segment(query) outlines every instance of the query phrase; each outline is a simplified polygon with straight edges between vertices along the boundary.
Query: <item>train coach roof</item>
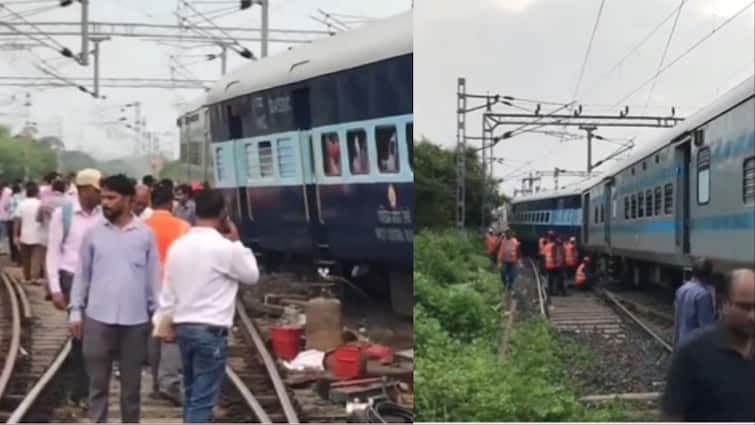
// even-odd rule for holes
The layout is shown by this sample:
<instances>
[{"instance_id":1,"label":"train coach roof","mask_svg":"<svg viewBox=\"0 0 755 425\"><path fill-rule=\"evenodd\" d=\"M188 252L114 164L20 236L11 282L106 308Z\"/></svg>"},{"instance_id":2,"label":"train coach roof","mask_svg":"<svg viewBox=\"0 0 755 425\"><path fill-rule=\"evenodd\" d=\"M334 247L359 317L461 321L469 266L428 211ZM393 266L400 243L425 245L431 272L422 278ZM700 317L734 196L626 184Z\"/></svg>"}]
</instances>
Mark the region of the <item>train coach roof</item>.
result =
<instances>
[{"instance_id":1,"label":"train coach roof","mask_svg":"<svg viewBox=\"0 0 755 425\"><path fill-rule=\"evenodd\" d=\"M207 95L203 93L203 95L197 98L193 99L180 107L179 110L180 116L184 116L191 113L195 112L202 108L206 103L207 99Z\"/></svg>"},{"instance_id":2,"label":"train coach roof","mask_svg":"<svg viewBox=\"0 0 755 425\"><path fill-rule=\"evenodd\" d=\"M600 176L593 177L568 188L555 191L545 191L516 198L511 202L515 204L523 202L581 194L597 185L607 176L613 176L665 146L687 132L701 125L740 103L755 93L755 75L749 77L735 87L716 99L710 104L702 108L674 127L666 129L660 132L648 143L639 148L628 158L611 164L601 171Z\"/></svg>"},{"instance_id":3,"label":"train coach roof","mask_svg":"<svg viewBox=\"0 0 755 425\"><path fill-rule=\"evenodd\" d=\"M649 142L639 148L630 156L624 160L613 163L605 169L604 175L614 175L665 146L674 140L721 114L740 103L755 93L755 75L748 78L724 94L717 98L713 102L697 111L676 126L661 131ZM593 179L593 184L598 183Z\"/></svg>"},{"instance_id":4,"label":"train coach roof","mask_svg":"<svg viewBox=\"0 0 755 425\"><path fill-rule=\"evenodd\" d=\"M207 104L213 104L247 94L335 72L410 53L413 51L412 24L412 12L405 13L366 24L353 30L336 34L248 64L237 69L214 84L207 96Z\"/></svg>"}]
</instances>

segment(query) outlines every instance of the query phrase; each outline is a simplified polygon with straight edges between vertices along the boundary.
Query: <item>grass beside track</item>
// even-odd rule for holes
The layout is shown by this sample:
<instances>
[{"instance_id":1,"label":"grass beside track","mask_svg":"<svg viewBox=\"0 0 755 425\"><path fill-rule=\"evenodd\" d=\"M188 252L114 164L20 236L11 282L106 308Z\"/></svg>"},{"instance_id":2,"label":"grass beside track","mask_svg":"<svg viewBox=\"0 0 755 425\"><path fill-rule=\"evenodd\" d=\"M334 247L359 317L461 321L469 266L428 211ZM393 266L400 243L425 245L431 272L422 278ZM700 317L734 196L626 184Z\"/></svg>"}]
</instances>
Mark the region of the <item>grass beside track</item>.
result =
<instances>
[{"instance_id":1,"label":"grass beside track","mask_svg":"<svg viewBox=\"0 0 755 425\"><path fill-rule=\"evenodd\" d=\"M644 421L655 419L631 414L629 406L617 402L598 406L589 406L577 400L576 391L565 373L566 356L580 355L575 347L562 344L544 319L534 319L517 322L507 340L508 346L505 362L500 362L497 351L501 330L501 285L498 274L490 270L489 261L483 254L483 242L478 238L461 239L453 231L423 231L416 236L414 243L414 347L416 351L414 374L415 409L417 422L587 421L596 422L637 420Z\"/></svg>"}]
</instances>

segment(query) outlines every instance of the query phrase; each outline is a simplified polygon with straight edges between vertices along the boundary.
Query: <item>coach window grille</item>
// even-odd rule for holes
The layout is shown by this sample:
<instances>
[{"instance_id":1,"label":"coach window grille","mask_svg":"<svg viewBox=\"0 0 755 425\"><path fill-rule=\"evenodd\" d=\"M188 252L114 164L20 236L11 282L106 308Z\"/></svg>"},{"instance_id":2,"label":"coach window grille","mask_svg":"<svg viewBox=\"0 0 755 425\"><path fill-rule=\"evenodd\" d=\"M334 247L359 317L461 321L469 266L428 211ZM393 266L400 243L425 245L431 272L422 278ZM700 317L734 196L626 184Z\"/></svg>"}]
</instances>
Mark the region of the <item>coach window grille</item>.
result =
<instances>
[{"instance_id":1,"label":"coach window grille","mask_svg":"<svg viewBox=\"0 0 755 425\"><path fill-rule=\"evenodd\" d=\"M648 217L652 217L653 215L653 195L652 190L648 189L646 192L645 197L646 205L645 209L647 218Z\"/></svg>"},{"instance_id":2,"label":"coach window grille","mask_svg":"<svg viewBox=\"0 0 755 425\"><path fill-rule=\"evenodd\" d=\"M746 158L743 164L743 202L746 204L751 204L755 203L755 157Z\"/></svg>"},{"instance_id":3,"label":"coach window grille","mask_svg":"<svg viewBox=\"0 0 755 425\"><path fill-rule=\"evenodd\" d=\"M270 141L263 141L258 144L259 167L260 177L264 178L268 177L272 177L274 174L274 170L273 157L272 146Z\"/></svg>"},{"instance_id":4,"label":"coach window grille","mask_svg":"<svg viewBox=\"0 0 755 425\"><path fill-rule=\"evenodd\" d=\"M221 147L217 147L215 151L216 155L215 154L216 166L216 171L218 180L221 181L224 179L224 168L222 165L222 160L223 148Z\"/></svg>"},{"instance_id":5,"label":"coach window grille","mask_svg":"<svg viewBox=\"0 0 755 425\"><path fill-rule=\"evenodd\" d=\"M296 156L294 146L291 139L277 139L277 159L279 174L281 178L297 177L296 163L297 164Z\"/></svg>"},{"instance_id":6,"label":"coach window grille","mask_svg":"<svg viewBox=\"0 0 755 425\"><path fill-rule=\"evenodd\" d=\"M594 207L594 212L593 223L596 224L598 223L598 206Z\"/></svg>"},{"instance_id":7,"label":"coach window grille","mask_svg":"<svg viewBox=\"0 0 755 425\"><path fill-rule=\"evenodd\" d=\"M629 219L629 199L626 195L624 198L624 214L625 220Z\"/></svg>"},{"instance_id":8,"label":"coach window grille","mask_svg":"<svg viewBox=\"0 0 755 425\"><path fill-rule=\"evenodd\" d=\"M664 214L669 215L673 214L673 184L669 183L664 186Z\"/></svg>"},{"instance_id":9,"label":"coach window grille","mask_svg":"<svg viewBox=\"0 0 755 425\"><path fill-rule=\"evenodd\" d=\"M399 173L399 157L396 128L393 126L381 126L375 128L375 139L378 157L378 166L382 174L383 173Z\"/></svg>"},{"instance_id":10,"label":"coach window grille","mask_svg":"<svg viewBox=\"0 0 755 425\"><path fill-rule=\"evenodd\" d=\"M634 219L637 217L637 203L636 194L632 194L634 195L631 195L631 218Z\"/></svg>"},{"instance_id":11,"label":"coach window grille","mask_svg":"<svg viewBox=\"0 0 755 425\"><path fill-rule=\"evenodd\" d=\"M637 205L638 203L637 212L637 217L640 218L644 217L644 192L640 192L639 191Z\"/></svg>"},{"instance_id":12,"label":"coach window grille","mask_svg":"<svg viewBox=\"0 0 755 425\"><path fill-rule=\"evenodd\" d=\"M604 209L604 205L601 205L600 208L600 223L604 223L605 222Z\"/></svg>"},{"instance_id":13,"label":"coach window grille","mask_svg":"<svg viewBox=\"0 0 755 425\"><path fill-rule=\"evenodd\" d=\"M321 143L324 171L327 176L341 176L341 160L339 138L337 133L331 132L322 135Z\"/></svg>"},{"instance_id":14,"label":"coach window grille","mask_svg":"<svg viewBox=\"0 0 755 425\"><path fill-rule=\"evenodd\" d=\"M352 175L367 174L369 173L369 160L367 148L366 133L364 130L359 129L357 130L351 130L347 132L347 143L348 149L350 170Z\"/></svg>"},{"instance_id":15,"label":"coach window grille","mask_svg":"<svg viewBox=\"0 0 755 425\"><path fill-rule=\"evenodd\" d=\"M710 149L706 147L698 151L697 164L697 201L698 205L705 205L709 203L710 199Z\"/></svg>"},{"instance_id":16,"label":"coach window grille","mask_svg":"<svg viewBox=\"0 0 755 425\"><path fill-rule=\"evenodd\" d=\"M662 205L662 197L661 188L662 187L658 186L655 189L654 210L654 215L657 216L661 215Z\"/></svg>"}]
</instances>

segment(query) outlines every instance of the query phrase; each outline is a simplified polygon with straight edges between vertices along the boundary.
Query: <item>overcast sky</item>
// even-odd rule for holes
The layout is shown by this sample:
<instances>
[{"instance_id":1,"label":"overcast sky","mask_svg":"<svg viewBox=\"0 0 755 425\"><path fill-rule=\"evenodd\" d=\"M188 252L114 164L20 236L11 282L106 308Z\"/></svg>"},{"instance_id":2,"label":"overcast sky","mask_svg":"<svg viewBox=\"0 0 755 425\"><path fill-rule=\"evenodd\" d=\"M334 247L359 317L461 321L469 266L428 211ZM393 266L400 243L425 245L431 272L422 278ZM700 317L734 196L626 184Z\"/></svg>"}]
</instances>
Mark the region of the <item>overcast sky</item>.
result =
<instances>
[{"instance_id":1,"label":"overcast sky","mask_svg":"<svg viewBox=\"0 0 755 425\"><path fill-rule=\"evenodd\" d=\"M67 147L83 149L102 157L114 157L132 152L132 136L113 127L108 131L100 123L117 120L120 116L120 105L141 100L150 131L174 133L172 139L177 147L177 131L175 124L181 102L191 101L202 94L200 90L124 89L103 88L102 92L109 99L97 101L73 88L32 90L31 121L37 122L41 135L53 134L61 126ZM172 47L128 38L119 38L102 44L102 77L147 78L170 78L170 54L196 55L220 52L217 47L181 52ZM332 13L380 18L403 12L411 8L411 0L271 0L270 28L326 30L325 26L311 19L319 8ZM134 22L176 24L176 0L91 0L90 19L96 21ZM33 54L21 51L11 52L0 50L0 76L42 76L32 65L39 58L48 59L67 77L91 77L92 71L60 56L53 50L41 47L33 50ZM9 124L19 131L25 121L23 103L27 89L0 87L0 124ZM259 28L260 20L259 6L254 6L250 9L216 20L217 24L223 26L245 26ZM81 8L75 3L67 8L54 10L29 17L30 21L56 21L79 22ZM220 77L220 62L216 61L187 66L191 73L200 79L216 79ZM80 50L80 37L57 37L56 39L76 53ZM15 11L26 11L38 8L40 4L20 4L8 0L7 5ZM191 0L203 13L228 6L211 5L206 1ZM243 64L247 60L229 52L228 72ZM289 44L271 43L269 49L271 55L289 48ZM0 37L0 47L8 42L29 43L29 39ZM259 56L259 43L244 43L246 47ZM192 63L202 59L195 57L178 58L183 63ZM18 100L13 104L8 97L17 94ZM0 10L0 19L5 20L6 13ZM126 117L133 118L133 111L128 111ZM55 4L58 0L51 0L46 4Z\"/></svg>"},{"instance_id":2,"label":"overcast sky","mask_svg":"<svg viewBox=\"0 0 755 425\"><path fill-rule=\"evenodd\" d=\"M601 0L480 0L464 2L448 0L417 0L415 4L414 109L418 137L424 136L436 143L454 147L456 141L456 83L458 76L467 78L467 92L483 94L487 92L548 101L567 102L572 99ZM606 77L607 72L680 4L680 0L606 0L577 98L584 106L583 113L618 113L618 107L606 109L638 87L656 72L674 21L673 16L638 50ZM659 76L647 114L668 114L671 106L676 106L677 116L687 116L753 73L755 49L753 6ZM496 177L507 177L503 189L510 194L521 185L522 172L560 168L582 171L586 169L586 142L582 140L560 142L560 138L536 134L524 134L495 146L495 156L511 162L494 166ZM667 64L752 1L748 0L687 0L684 4L665 60ZM638 131L606 128L596 131L603 136L618 139L636 136L640 147L656 129ZM642 114L651 84L623 103L630 105L630 114ZM481 114L474 113L467 116L467 135L481 135ZM615 145L595 142L594 162L615 149ZM543 179L542 187L552 189L552 179ZM499 108L499 112L521 112L516 110ZM560 186L575 180L562 178ZM470 101L472 107L480 102ZM576 134L578 130L566 129Z\"/></svg>"}]
</instances>

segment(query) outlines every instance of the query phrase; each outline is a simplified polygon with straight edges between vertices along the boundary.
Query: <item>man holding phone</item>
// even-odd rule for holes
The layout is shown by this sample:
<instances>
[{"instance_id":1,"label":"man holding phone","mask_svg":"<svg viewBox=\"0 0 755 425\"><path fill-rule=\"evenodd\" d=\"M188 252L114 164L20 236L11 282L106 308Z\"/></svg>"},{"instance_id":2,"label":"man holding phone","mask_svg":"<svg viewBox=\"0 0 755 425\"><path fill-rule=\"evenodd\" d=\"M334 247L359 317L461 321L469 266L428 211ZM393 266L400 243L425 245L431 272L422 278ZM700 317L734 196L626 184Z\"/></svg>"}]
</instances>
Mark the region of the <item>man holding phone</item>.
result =
<instances>
[{"instance_id":1,"label":"man holding phone","mask_svg":"<svg viewBox=\"0 0 755 425\"><path fill-rule=\"evenodd\" d=\"M188 233L174 242L168 250L164 269L165 273L160 298L160 315L172 315L176 338L181 352L184 382L184 422L210 422L211 411L217 400L224 375L226 361L228 329L232 326L235 309L235 302L239 284L254 285L260 277L254 253L240 242L237 227L229 220L225 205L225 199L219 191L203 190L196 194L196 224Z\"/></svg>"}]
</instances>

